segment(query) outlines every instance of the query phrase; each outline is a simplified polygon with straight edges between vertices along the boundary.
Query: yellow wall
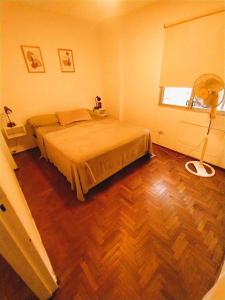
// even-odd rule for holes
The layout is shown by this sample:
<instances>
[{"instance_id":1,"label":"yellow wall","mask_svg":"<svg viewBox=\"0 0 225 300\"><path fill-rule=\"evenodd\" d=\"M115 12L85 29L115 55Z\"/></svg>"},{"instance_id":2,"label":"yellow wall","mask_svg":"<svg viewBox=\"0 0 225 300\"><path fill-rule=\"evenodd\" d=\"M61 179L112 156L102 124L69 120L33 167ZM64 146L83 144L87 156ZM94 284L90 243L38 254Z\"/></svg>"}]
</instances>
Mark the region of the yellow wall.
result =
<instances>
[{"instance_id":1,"label":"yellow wall","mask_svg":"<svg viewBox=\"0 0 225 300\"><path fill-rule=\"evenodd\" d=\"M96 31L90 23L75 19L62 15L53 14L46 11L37 10L14 3L14 4L5 4L3 12L3 30L2 34L3 46L3 103L13 109L12 118L17 122L25 122L27 118L35 114L52 112L77 107L93 107L95 96L101 94L101 75L100 60L96 35ZM46 69L46 73L32 74L27 71L20 47L23 44L28 45L40 46L44 62ZM68 48L73 50L76 72L74 73L62 73L60 68L57 50L57 48ZM30 147L30 142L26 139L21 139L20 142L25 143L19 149Z\"/></svg>"},{"instance_id":2,"label":"yellow wall","mask_svg":"<svg viewBox=\"0 0 225 300\"><path fill-rule=\"evenodd\" d=\"M2 75L2 37L1 39L2 35L2 14L3 10L2 8L2 4L0 1L0 88L1 86L0 91L0 110L2 110L2 78L3 80Z\"/></svg>"},{"instance_id":3,"label":"yellow wall","mask_svg":"<svg viewBox=\"0 0 225 300\"><path fill-rule=\"evenodd\" d=\"M0 253L8 262L40 299L45 299L49 298L57 287L56 278L47 254L43 245L42 241L23 194L21 190L15 175L12 169L16 168L16 165L11 155L0 130L0 201L7 209L5 213L0 216ZM0 81L1 85L0 96L0 109L2 110L3 105L2 100L2 39L0 39ZM2 17L2 3L0 3L0 21ZM2 22L0 22L0 37L2 37Z\"/></svg>"},{"instance_id":4,"label":"yellow wall","mask_svg":"<svg viewBox=\"0 0 225 300\"><path fill-rule=\"evenodd\" d=\"M123 101L122 93L123 87L123 76L121 68L123 67L122 58L122 44L121 29L120 24L116 18L114 18L102 23L98 26L99 38L99 47L101 55L102 77L103 87L103 91L105 102L105 108L109 111L111 115L117 118L121 117L120 114L121 105Z\"/></svg>"},{"instance_id":5,"label":"yellow wall","mask_svg":"<svg viewBox=\"0 0 225 300\"><path fill-rule=\"evenodd\" d=\"M96 28L93 24L59 14L54 14L15 4L5 5L4 9L3 36L3 103L11 107L14 111L13 116L17 122L25 122L31 115L84 106L92 107L94 97L98 94L102 94L107 109L112 115L136 124L142 125L150 128L154 142L192 156L199 157L201 149L199 145L206 131L208 120L208 114L159 106L159 84L164 42L164 23L168 23L220 9L224 7L224 3L219 1L161 1L122 17L109 19L100 23ZM205 160L217 165L225 167L224 149L224 116L218 116L213 127L220 130L212 130ZM21 44L39 45L41 48L47 73L41 74L31 74L27 72L25 64L20 48ZM72 48L74 53L76 72L71 74L61 73L56 48L65 47ZM21 149L31 146L30 142L22 139ZM163 131L162 136L157 133Z\"/></svg>"},{"instance_id":6,"label":"yellow wall","mask_svg":"<svg viewBox=\"0 0 225 300\"><path fill-rule=\"evenodd\" d=\"M105 105L115 116L120 115L121 118L150 128L154 142L158 143L172 149L198 157L200 153L200 147L195 148L201 141L206 130L204 127L200 127L195 125L207 126L208 122L208 115L204 113L191 112L178 109L163 107L158 105L159 101L159 84L164 42L164 35L165 31L163 27L164 23L170 23L182 19L213 11L224 7L224 3L216 1L175 1L162 2L151 5L129 15L119 18L115 18L99 24L99 37L103 62L103 80ZM206 156L206 160L220 166L225 166L224 156L224 116L218 116L214 127L223 131L214 130L210 139ZM163 135L159 136L158 131L163 130Z\"/></svg>"}]
</instances>

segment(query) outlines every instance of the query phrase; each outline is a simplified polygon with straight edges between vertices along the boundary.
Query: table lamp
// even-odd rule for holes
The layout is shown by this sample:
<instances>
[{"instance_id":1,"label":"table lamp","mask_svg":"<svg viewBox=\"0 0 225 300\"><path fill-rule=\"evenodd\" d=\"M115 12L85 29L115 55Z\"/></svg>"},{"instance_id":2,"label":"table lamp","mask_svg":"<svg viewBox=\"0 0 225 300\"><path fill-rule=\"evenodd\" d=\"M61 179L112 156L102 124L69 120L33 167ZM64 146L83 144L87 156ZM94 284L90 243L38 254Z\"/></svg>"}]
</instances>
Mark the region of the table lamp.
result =
<instances>
[{"instance_id":1,"label":"table lamp","mask_svg":"<svg viewBox=\"0 0 225 300\"><path fill-rule=\"evenodd\" d=\"M101 97L97 96L96 96L95 100L96 106L95 105L94 109L97 110L102 108Z\"/></svg>"},{"instance_id":2,"label":"table lamp","mask_svg":"<svg viewBox=\"0 0 225 300\"><path fill-rule=\"evenodd\" d=\"M7 115L8 120L7 127L13 127L17 125L13 122L11 120L9 116L9 114L13 113L11 112L13 111L9 108L5 106L4 105L4 110L6 115Z\"/></svg>"}]
</instances>

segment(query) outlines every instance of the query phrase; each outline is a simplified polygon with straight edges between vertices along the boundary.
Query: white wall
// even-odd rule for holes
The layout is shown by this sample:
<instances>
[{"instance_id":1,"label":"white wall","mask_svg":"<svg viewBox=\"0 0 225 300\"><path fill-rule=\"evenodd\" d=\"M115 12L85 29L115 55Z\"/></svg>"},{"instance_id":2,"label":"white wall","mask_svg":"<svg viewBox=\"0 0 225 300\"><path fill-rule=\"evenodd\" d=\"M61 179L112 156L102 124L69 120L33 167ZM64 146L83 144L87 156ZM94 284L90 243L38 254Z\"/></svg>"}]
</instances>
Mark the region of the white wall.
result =
<instances>
[{"instance_id":1,"label":"white wall","mask_svg":"<svg viewBox=\"0 0 225 300\"><path fill-rule=\"evenodd\" d=\"M186 111L178 109L159 106L159 83L164 42L164 35L165 31L163 27L164 23L170 23L181 19L199 15L223 8L225 3L217 1L172 1L170 2L162 2L151 5L129 15L119 18L114 18L108 21L99 24L99 37L103 62L103 77L104 95L106 106L111 113L133 123L149 127L152 133L153 141L160 144L183 153L198 157L200 153L200 147L196 147L201 141L206 131L206 127L208 123L208 115L204 113ZM222 130L213 130L209 143L206 156L206 160L216 165L225 167L224 148L224 116L218 116L213 127ZM159 136L158 131L163 130L163 135Z\"/></svg>"},{"instance_id":2,"label":"white wall","mask_svg":"<svg viewBox=\"0 0 225 300\"><path fill-rule=\"evenodd\" d=\"M95 96L102 93L100 60L97 40L95 28L90 23L58 14L54 14L24 6L14 2L14 3L4 5L2 25L3 24L2 38L3 44L3 104L8 106L13 109L12 118L17 122L25 123L28 118L33 115L78 107L93 107ZM40 73L36 74L28 73L20 47L22 45L29 45L40 46L44 62L46 69L46 73ZM60 67L57 50L57 48L68 48L73 50L76 73L62 73ZM21 148L30 146L30 142L26 139L19 140L22 143Z\"/></svg>"}]
</instances>

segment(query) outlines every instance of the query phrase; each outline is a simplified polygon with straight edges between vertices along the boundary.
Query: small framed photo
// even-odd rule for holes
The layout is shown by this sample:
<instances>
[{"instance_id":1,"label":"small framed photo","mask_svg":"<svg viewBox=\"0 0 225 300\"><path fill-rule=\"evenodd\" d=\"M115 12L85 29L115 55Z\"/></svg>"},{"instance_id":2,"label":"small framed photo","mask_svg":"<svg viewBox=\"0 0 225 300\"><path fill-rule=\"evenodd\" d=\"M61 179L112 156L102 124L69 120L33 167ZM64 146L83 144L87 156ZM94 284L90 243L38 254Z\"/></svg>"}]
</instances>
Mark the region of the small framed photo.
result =
<instances>
[{"instance_id":1,"label":"small framed photo","mask_svg":"<svg viewBox=\"0 0 225 300\"><path fill-rule=\"evenodd\" d=\"M61 70L63 72L75 72L74 62L73 58L73 54L72 50L68 49L60 49L62 48L58 49L58 53L60 62Z\"/></svg>"},{"instance_id":2,"label":"small framed photo","mask_svg":"<svg viewBox=\"0 0 225 300\"><path fill-rule=\"evenodd\" d=\"M45 68L41 52L40 47L34 46L23 46L22 44L21 48L24 58L28 71L28 72L33 73L43 73L45 72Z\"/></svg>"}]
</instances>

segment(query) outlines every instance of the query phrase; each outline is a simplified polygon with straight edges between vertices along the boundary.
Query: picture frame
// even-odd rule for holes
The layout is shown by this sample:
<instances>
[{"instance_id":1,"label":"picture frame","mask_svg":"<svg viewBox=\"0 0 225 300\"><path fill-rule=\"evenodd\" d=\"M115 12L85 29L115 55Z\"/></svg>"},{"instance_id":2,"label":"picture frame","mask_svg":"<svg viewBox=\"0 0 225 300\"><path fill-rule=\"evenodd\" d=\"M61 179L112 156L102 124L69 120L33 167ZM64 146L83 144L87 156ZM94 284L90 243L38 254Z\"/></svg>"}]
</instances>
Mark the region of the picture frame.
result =
<instances>
[{"instance_id":1,"label":"picture frame","mask_svg":"<svg viewBox=\"0 0 225 300\"><path fill-rule=\"evenodd\" d=\"M74 62L73 55L73 51L70 49L57 48L58 52L60 64L61 70L63 72L75 72Z\"/></svg>"},{"instance_id":2,"label":"picture frame","mask_svg":"<svg viewBox=\"0 0 225 300\"><path fill-rule=\"evenodd\" d=\"M42 55L40 47L36 46L21 45L21 48L26 65L27 69L29 73L44 73L46 72Z\"/></svg>"}]
</instances>

